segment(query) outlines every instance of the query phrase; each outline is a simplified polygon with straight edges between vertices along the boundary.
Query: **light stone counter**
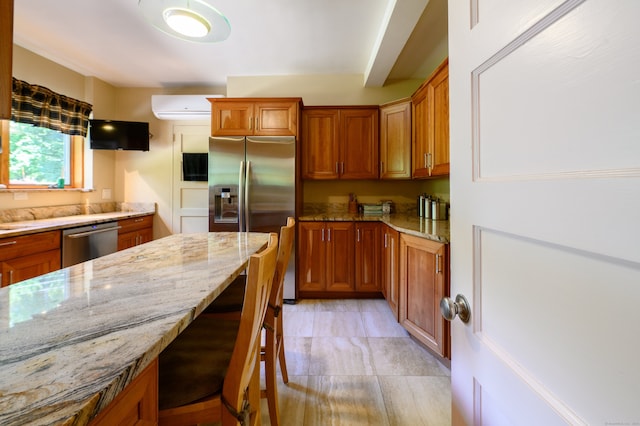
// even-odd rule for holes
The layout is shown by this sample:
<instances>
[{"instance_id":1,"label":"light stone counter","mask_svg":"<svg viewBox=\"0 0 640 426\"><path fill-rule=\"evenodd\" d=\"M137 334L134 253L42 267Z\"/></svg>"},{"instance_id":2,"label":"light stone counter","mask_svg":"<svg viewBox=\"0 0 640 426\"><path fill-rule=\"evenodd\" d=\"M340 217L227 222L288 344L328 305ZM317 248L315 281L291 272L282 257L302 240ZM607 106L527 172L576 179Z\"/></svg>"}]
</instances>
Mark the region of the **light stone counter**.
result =
<instances>
[{"instance_id":1,"label":"light stone counter","mask_svg":"<svg viewBox=\"0 0 640 426\"><path fill-rule=\"evenodd\" d=\"M330 211L324 212L307 212L302 216L298 218L298 221L380 221L401 232L444 243L449 243L450 229L448 220L433 220L417 217L414 213L402 213L382 215L368 215Z\"/></svg>"},{"instance_id":2,"label":"light stone counter","mask_svg":"<svg viewBox=\"0 0 640 426\"><path fill-rule=\"evenodd\" d=\"M201 233L197 234L176 234L0 289L0 425L86 424L141 372L247 265L249 257L267 245L268 233Z\"/></svg>"},{"instance_id":3,"label":"light stone counter","mask_svg":"<svg viewBox=\"0 0 640 426\"><path fill-rule=\"evenodd\" d=\"M84 206L77 205L67 206L41 207L6 210L0 211L0 238L7 237L13 237L59 229L63 229L81 226L114 221L147 215L155 213L155 203L105 203L96 205Z\"/></svg>"}]
</instances>

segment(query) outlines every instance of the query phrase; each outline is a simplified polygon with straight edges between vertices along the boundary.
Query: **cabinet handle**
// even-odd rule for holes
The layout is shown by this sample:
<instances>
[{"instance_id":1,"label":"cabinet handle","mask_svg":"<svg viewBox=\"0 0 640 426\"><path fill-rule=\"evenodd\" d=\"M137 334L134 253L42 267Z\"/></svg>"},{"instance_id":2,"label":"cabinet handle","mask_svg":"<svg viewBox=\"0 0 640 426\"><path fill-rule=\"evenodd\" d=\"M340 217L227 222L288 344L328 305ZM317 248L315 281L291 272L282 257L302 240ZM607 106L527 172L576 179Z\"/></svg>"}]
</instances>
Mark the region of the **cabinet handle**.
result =
<instances>
[{"instance_id":1,"label":"cabinet handle","mask_svg":"<svg viewBox=\"0 0 640 426\"><path fill-rule=\"evenodd\" d=\"M327 231L327 241L330 242L331 240L331 228L328 228Z\"/></svg>"},{"instance_id":2,"label":"cabinet handle","mask_svg":"<svg viewBox=\"0 0 640 426\"><path fill-rule=\"evenodd\" d=\"M258 130L259 128L259 119L257 116L255 119L255 129Z\"/></svg>"},{"instance_id":3,"label":"cabinet handle","mask_svg":"<svg viewBox=\"0 0 640 426\"><path fill-rule=\"evenodd\" d=\"M383 175L384 171L384 162L380 162L380 175Z\"/></svg>"},{"instance_id":4,"label":"cabinet handle","mask_svg":"<svg viewBox=\"0 0 640 426\"><path fill-rule=\"evenodd\" d=\"M344 172L344 162L341 162L341 173L343 176Z\"/></svg>"},{"instance_id":5,"label":"cabinet handle","mask_svg":"<svg viewBox=\"0 0 640 426\"><path fill-rule=\"evenodd\" d=\"M429 153L427 155L427 166L428 168L432 168L432 155L433 154Z\"/></svg>"},{"instance_id":6,"label":"cabinet handle","mask_svg":"<svg viewBox=\"0 0 640 426\"><path fill-rule=\"evenodd\" d=\"M325 240L325 231L324 227L321 231L321 241L324 242Z\"/></svg>"},{"instance_id":7,"label":"cabinet handle","mask_svg":"<svg viewBox=\"0 0 640 426\"><path fill-rule=\"evenodd\" d=\"M334 163L336 164L336 169L335 167L336 174L340 175L338 174L340 174L339 169L339 162Z\"/></svg>"},{"instance_id":8,"label":"cabinet handle","mask_svg":"<svg viewBox=\"0 0 640 426\"><path fill-rule=\"evenodd\" d=\"M4 246L13 245L17 243L17 240L14 240L12 241L0 243L0 246Z\"/></svg>"},{"instance_id":9,"label":"cabinet handle","mask_svg":"<svg viewBox=\"0 0 640 426\"><path fill-rule=\"evenodd\" d=\"M142 222L145 220L142 218L138 218L140 219L135 219L134 222Z\"/></svg>"},{"instance_id":10,"label":"cabinet handle","mask_svg":"<svg viewBox=\"0 0 640 426\"><path fill-rule=\"evenodd\" d=\"M13 284L13 272L15 271L11 270L9 272L9 283L8 283L9 285Z\"/></svg>"},{"instance_id":11,"label":"cabinet handle","mask_svg":"<svg viewBox=\"0 0 640 426\"><path fill-rule=\"evenodd\" d=\"M358 228L356 229L357 233L357 242L360 242L360 229Z\"/></svg>"},{"instance_id":12,"label":"cabinet handle","mask_svg":"<svg viewBox=\"0 0 640 426\"><path fill-rule=\"evenodd\" d=\"M440 266L441 257L443 257L440 254L436 254L435 257L435 264L436 262L435 269L436 267L435 273L438 274L442 272L442 270Z\"/></svg>"},{"instance_id":13,"label":"cabinet handle","mask_svg":"<svg viewBox=\"0 0 640 426\"><path fill-rule=\"evenodd\" d=\"M423 156L424 158L424 168L428 168L427 161L427 153L425 152Z\"/></svg>"},{"instance_id":14,"label":"cabinet handle","mask_svg":"<svg viewBox=\"0 0 640 426\"><path fill-rule=\"evenodd\" d=\"M384 248L388 248L388 235L386 232L384 235Z\"/></svg>"},{"instance_id":15,"label":"cabinet handle","mask_svg":"<svg viewBox=\"0 0 640 426\"><path fill-rule=\"evenodd\" d=\"M252 127L253 119L254 118L250 117L248 119L248 124L249 130L250 130L254 129Z\"/></svg>"}]
</instances>

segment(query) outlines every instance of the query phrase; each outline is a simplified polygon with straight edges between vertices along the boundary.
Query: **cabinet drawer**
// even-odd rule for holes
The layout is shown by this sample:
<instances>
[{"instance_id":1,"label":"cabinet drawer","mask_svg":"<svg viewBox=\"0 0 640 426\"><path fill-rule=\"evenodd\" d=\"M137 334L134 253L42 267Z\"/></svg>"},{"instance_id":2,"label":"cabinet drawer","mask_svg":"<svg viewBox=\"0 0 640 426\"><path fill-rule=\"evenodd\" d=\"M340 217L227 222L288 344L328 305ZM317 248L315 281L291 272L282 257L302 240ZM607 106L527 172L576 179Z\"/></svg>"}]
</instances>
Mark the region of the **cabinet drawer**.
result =
<instances>
[{"instance_id":1,"label":"cabinet drawer","mask_svg":"<svg viewBox=\"0 0 640 426\"><path fill-rule=\"evenodd\" d=\"M126 233L133 232L137 230L145 228L152 227L153 223L153 215L147 215L118 221L118 225L121 227L118 231L118 234L121 235Z\"/></svg>"},{"instance_id":2,"label":"cabinet drawer","mask_svg":"<svg viewBox=\"0 0 640 426\"><path fill-rule=\"evenodd\" d=\"M0 239L0 261L3 261L46 251L59 249L60 245L61 235L60 231L56 230L28 235L15 237L4 238Z\"/></svg>"}]
</instances>

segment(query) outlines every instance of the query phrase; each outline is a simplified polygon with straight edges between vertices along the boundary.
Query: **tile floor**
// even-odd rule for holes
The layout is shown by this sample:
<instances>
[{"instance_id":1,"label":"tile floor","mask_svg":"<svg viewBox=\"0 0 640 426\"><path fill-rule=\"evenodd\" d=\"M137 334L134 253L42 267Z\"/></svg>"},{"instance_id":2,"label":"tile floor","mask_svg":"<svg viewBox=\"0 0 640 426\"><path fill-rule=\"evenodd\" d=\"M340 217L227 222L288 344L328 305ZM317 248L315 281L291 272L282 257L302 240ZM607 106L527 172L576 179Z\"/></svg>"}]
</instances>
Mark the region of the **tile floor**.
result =
<instances>
[{"instance_id":1,"label":"tile floor","mask_svg":"<svg viewBox=\"0 0 640 426\"><path fill-rule=\"evenodd\" d=\"M290 381L288 385L278 382L282 426L375 425L403 426L434 425L450 425L450 370L408 336L405 330L395 321L385 300L300 300L297 304L283 306L286 358ZM261 405L263 425L270 425L265 399Z\"/></svg>"}]
</instances>

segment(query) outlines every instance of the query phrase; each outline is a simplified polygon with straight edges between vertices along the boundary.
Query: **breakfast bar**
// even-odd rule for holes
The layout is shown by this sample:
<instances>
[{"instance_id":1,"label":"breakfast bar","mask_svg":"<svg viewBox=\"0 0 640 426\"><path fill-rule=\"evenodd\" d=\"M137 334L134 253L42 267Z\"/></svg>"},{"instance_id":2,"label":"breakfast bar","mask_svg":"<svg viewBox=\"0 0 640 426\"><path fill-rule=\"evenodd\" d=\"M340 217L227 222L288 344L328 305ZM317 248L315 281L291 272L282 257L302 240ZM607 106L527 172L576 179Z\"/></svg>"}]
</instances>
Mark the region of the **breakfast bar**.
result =
<instances>
[{"instance_id":1,"label":"breakfast bar","mask_svg":"<svg viewBox=\"0 0 640 426\"><path fill-rule=\"evenodd\" d=\"M116 398L118 394L155 360L165 347L247 267L249 257L267 245L268 233L214 233L176 234L50 273L0 289L0 425L87 424Z\"/></svg>"}]
</instances>

